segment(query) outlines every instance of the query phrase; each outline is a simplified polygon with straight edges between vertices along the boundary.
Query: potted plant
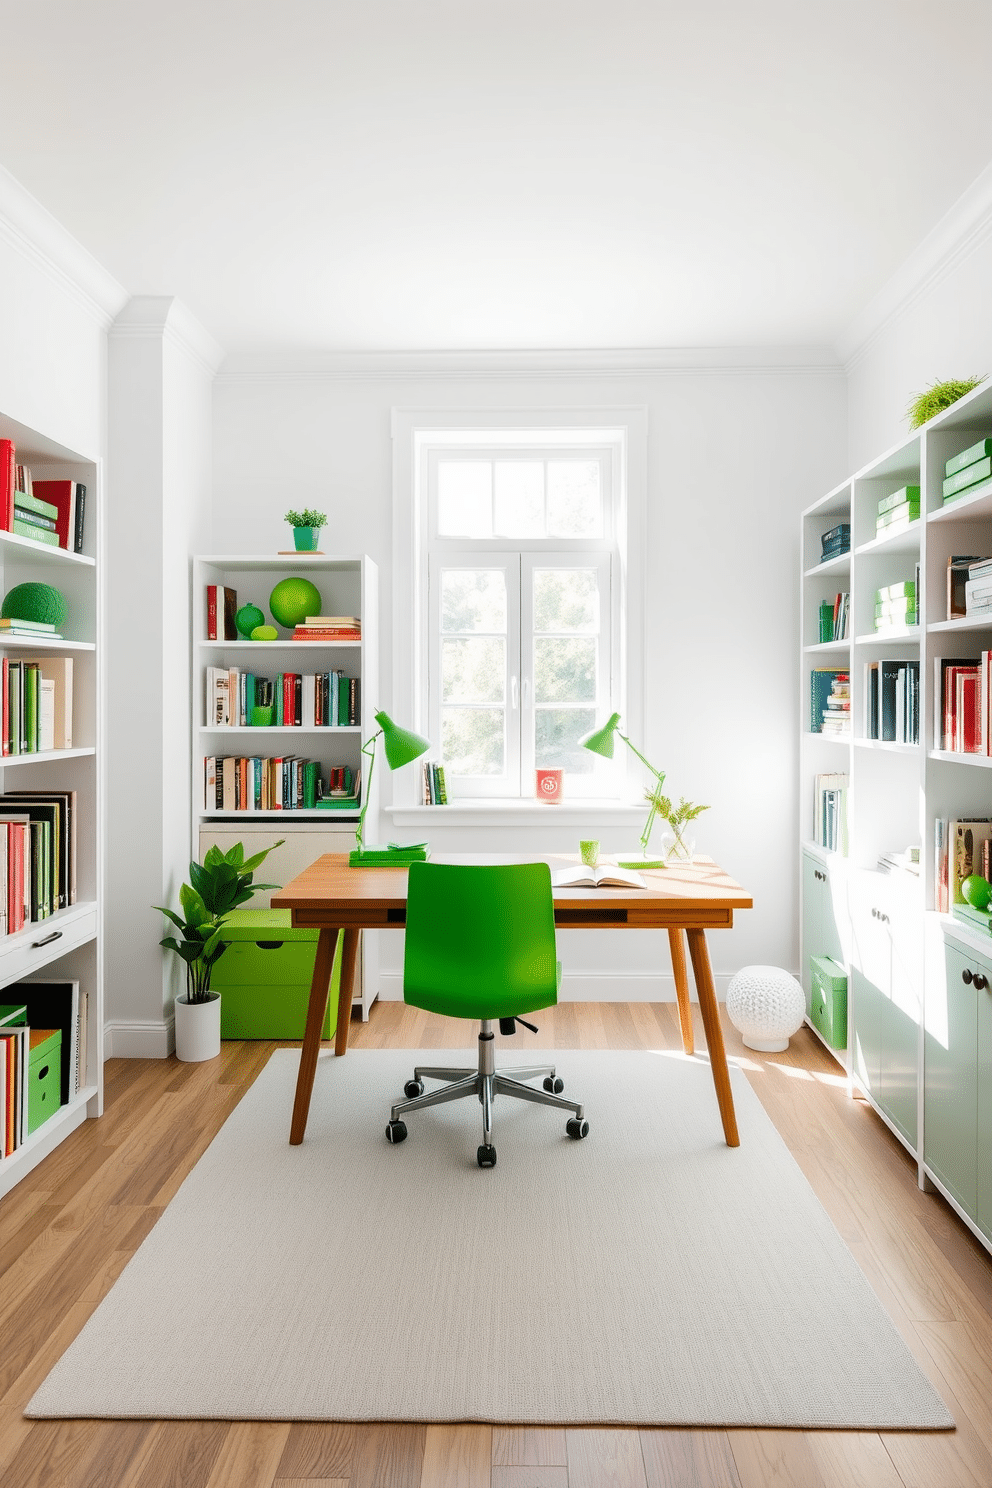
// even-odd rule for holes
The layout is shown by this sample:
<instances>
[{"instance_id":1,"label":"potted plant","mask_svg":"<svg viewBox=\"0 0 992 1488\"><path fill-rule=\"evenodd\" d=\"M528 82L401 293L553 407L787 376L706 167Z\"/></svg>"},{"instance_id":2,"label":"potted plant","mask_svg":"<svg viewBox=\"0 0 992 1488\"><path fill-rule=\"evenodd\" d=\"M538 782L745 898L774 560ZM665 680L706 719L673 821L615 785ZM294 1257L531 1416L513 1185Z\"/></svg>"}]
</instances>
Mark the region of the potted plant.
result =
<instances>
[{"instance_id":1,"label":"potted plant","mask_svg":"<svg viewBox=\"0 0 992 1488\"><path fill-rule=\"evenodd\" d=\"M293 528L295 550L300 551L315 551L317 546L319 531L327 522L326 514L313 509L305 509L298 511L290 509L285 515L285 519Z\"/></svg>"},{"instance_id":2,"label":"potted plant","mask_svg":"<svg viewBox=\"0 0 992 1488\"><path fill-rule=\"evenodd\" d=\"M670 798L664 795L659 787L645 793L645 797L660 818L667 822L670 830L663 838L663 850L670 863L692 863L695 842L685 834L689 823L710 807L706 805L694 805L682 797L676 807Z\"/></svg>"},{"instance_id":3,"label":"potted plant","mask_svg":"<svg viewBox=\"0 0 992 1488\"><path fill-rule=\"evenodd\" d=\"M209 849L202 864L189 863L190 882L180 888L181 915L165 907L155 906L179 929L181 939L169 934L160 941L160 945L177 953L186 966L186 994L175 999L176 1056L181 1060L195 1063L220 1054L220 995L210 990L212 969L228 946L222 939L224 918L256 891L279 887L273 884L253 884L253 875L270 851L283 844L283 839L246 860L242 843L236 843L225 854L215 845Z\"/></svg>"}]
</instances>

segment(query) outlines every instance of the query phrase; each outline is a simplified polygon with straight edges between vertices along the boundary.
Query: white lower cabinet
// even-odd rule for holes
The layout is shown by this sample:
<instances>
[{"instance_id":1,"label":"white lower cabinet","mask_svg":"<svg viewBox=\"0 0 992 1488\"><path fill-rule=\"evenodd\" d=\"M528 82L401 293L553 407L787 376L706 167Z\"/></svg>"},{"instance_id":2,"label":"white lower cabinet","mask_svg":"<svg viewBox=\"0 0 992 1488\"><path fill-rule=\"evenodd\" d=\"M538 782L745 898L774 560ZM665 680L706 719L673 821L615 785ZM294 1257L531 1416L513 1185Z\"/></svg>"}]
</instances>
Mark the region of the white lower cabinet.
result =
<instances>
[{"instance_id":1,"label":"white lower cabinet","mask_svg":"<svg viewBox=\"0 0 992 1488\"><path fill-rule=\"evenodd\" d=\"M918 1130L919 1042L922 1007L923 919L914 890L883 874L861 871L851 876L852 951L849 1008L852 1072L868 1096L911 1148L916 1149Z\"/></svg>"}]
</instances>

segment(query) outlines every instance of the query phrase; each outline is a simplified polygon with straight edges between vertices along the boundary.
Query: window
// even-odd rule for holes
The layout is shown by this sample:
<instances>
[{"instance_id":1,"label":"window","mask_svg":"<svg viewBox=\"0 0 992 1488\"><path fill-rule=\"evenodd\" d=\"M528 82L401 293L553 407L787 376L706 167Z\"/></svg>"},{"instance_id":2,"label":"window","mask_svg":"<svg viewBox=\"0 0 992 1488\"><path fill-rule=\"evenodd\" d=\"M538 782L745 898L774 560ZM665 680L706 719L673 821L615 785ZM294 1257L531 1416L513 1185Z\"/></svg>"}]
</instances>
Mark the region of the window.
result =
<instances>
[{"instance_id":1,"label":"window","mask_svg":"<svg viewBox=\"0 0 992 1488\"><path fill-rule=\"evenodd\" d=\"M421 598L419 606L421 706L417 714L445 767L449 796L533 798L537 768L563 768L569 798L617 796L616 766L582 749L577 740L621 705L621 555L623 459L621 443L601 430L571 429L557 437L548 430L461 432L456 437L424 436L420 453L419 531Z\"/></svg>"}]
</instances>

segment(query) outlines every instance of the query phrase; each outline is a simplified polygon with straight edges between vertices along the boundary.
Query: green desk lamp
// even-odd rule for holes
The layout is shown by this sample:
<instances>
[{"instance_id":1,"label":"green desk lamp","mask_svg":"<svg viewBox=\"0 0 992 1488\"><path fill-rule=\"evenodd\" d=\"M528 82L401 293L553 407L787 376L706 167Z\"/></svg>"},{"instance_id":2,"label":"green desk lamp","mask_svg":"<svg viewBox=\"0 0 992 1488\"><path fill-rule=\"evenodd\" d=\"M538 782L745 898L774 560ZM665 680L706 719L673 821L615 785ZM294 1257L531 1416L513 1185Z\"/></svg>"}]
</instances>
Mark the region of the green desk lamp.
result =
<instances>
[{"instance_id":1,"label":"green desk lamp","mask_svg":"<svg viewBox=\"0 0 992 1488\"><path fill-rule=\"evenodd\" d=\"M431 745L429 740L394 723L384 711L377 711L374 716L379 728L362 747L362 752L369 760L365 783L364 800L356 833L356 849L350 853L349 862L351 866L398 866L414 861L425 861L428 855L426 843L404 845L392 843L385 845L365 846L364 841L364 823L371 795L371 784L375 761L377 739L383 739L387 765L393 771L411 762L425 753Z\"/></svg>"},{"instance_id":2,"label":"green desk lamp","mask_svg":"<svg viewBox=\"0 0 992 1488\"><path fill-rule=\"evenodd\" d=\"M579 741L580 745L605 758L614 758L615 736L619 736L656 779L658 791L665 780L665 773L656 769L618 728L620 714L615 712L603 726L583 736ZM658 810L657 804L652 801L641 838L642 856L628 860L618 860L618 866L634 868L660 868L666 866L664 859L651 857L648 850L650 837Z\"/></svg>"}]
</instances>

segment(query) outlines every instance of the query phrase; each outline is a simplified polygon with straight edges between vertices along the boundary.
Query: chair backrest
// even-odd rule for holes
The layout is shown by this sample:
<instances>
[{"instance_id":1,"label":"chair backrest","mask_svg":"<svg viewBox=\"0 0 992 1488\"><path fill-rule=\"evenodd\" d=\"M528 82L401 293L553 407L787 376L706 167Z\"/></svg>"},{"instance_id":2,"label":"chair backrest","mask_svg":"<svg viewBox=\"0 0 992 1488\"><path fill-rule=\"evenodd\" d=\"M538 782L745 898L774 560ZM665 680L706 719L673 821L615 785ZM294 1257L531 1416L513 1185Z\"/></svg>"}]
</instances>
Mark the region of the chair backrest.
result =
<instances>
[{"instance_id":1,"label":"chair backrest","mask_svg":"<svg viewBox=\"0 0 992 1488\"><path fill-rule=\"evenodd\" d=\"M558 981L551 873L547 864L465 865L414 863L409 868L404 969L404 998L407 1003L451 1016L482 1019L512 1016L556 1003Z\"/></svg>"}]
</instances>

